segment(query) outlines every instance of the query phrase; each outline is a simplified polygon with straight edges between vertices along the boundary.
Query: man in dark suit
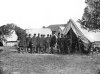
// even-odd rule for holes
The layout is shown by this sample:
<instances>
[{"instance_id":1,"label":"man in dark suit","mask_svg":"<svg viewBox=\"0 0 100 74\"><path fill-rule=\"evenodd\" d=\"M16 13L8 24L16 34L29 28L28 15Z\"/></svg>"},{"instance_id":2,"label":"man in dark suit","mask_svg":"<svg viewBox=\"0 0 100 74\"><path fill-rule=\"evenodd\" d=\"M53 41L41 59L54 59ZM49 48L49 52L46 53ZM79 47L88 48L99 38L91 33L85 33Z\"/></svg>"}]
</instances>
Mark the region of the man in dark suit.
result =
<instances>
[{"instance_id":1,"label":"man in dark suit","mask_svg":"<svg viewBox=\"0 0 100 74\"><path fill-rule=\"evenodd\" d=\"M51 49L51 53L55 52L53 51L56 44L56 37L54 33L51 37L50 45Z\"/></svg>"},{"instance_id":2,"label":"man in dark suit","mask_svg":"<svg viewBox=\"0 0 100 74\"><path fill-rule=\"evenodd\" d=\"M30 33L28 37L26 37L26 42L27 48L27 52L30 52L31 44L31 35Z\"/></svg>"},{"instance_id":3,"label":"man in dark suit","mask_svg":"<svg viewBox=\"0 0 100 74\"><path fill-rule=\"evenodd\" d=\"M36 46L36 53L40 53L40 34L38 34L38 36L36 38L37 45Z\"/></svg>"},{"instance_id":4,"label":"man in dark suit","mask_svg":"<svg viewBox=\"0 0 100 74\"><path fill-rule=\"evenodd\" d=\"M50 51L49 49L50 45L50 40L49 33L45 39L45 48L47 53L51 52Z\"/></svg>"}]
</instances>

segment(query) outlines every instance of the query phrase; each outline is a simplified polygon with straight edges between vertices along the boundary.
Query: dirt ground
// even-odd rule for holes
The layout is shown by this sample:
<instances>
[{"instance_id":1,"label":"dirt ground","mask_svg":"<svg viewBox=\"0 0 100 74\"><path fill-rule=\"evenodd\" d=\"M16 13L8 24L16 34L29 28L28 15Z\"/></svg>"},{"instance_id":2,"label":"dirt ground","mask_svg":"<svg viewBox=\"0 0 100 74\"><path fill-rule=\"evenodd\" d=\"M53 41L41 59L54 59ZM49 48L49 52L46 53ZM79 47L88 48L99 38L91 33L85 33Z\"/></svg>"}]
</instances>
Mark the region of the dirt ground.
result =
<instances>
[{"instance_id":1,"label":"dirt ground","mask_svg":"<svg viewBox=\"0 0 100 74\"><path fill-rule=\"evenodd\" d=\"M67 55L47 54L30 54L26 53L24 54L20 54L13 52L3 52L1 53L0 54L0 69L2 69L4 73L2 74L99 74L100 64L100 57L99 53L98 55L93 55L91 56L92 55L85 56L87 55L77 55L79 54Z\"/></svg>"}]
</instances>

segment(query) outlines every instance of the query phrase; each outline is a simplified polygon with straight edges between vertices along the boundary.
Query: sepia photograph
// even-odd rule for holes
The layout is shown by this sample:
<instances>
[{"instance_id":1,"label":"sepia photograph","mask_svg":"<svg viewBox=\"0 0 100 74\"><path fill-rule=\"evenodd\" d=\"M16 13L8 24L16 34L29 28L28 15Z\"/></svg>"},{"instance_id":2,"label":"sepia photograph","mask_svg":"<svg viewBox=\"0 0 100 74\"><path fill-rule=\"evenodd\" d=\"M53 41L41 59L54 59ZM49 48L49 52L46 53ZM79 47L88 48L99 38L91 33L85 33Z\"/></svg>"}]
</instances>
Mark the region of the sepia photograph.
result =
<instances>
[{"instance_id":1,"label":"sepia photograph","mask_svg":"<svg viewBox=\"0 0 100 74\"><path fill-rule=\"evenodd\" d=\"M0 74L100 74L100 0L0 0Z\"/></svg>"}]
</instances>

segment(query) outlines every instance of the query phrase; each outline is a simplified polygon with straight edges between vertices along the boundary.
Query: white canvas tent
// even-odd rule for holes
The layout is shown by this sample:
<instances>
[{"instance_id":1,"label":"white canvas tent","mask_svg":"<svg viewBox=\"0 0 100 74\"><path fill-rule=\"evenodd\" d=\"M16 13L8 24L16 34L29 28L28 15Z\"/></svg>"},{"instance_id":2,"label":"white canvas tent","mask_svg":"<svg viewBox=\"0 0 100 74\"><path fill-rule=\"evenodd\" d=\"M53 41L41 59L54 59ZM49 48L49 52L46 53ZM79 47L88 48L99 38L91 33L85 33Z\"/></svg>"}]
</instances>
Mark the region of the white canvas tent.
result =
<instances>
[{"instance_id":1,"label":"white canvas tent","mask_svg":"<svg viewBox=\"0 0 100 74\"><path fill-rule=\"evenodd\" d=\"M17 40L18 36L16 34L14 30L13 29L10 36L4 36L6 40L6 42L3 42L3 45L6 46L13 46L18 44Z\"/></svg>"},{"instance_id":2,"label":"white canvas tent","mask_svg":"<svg viewBox=\"0 0 100 74\"><path fill-rule=\"evenodd\" d=\"M92 42L99 41L100 41L100 32L95 32L86 30L81 28L81 24L77 22L75 22L75 23L80 30L84 35L87 39L88 37L88 40Z\"/></svg>"},{"instance_id":3,"label":"white canvas tent","mask_svg":"<svg viewBox=\"0 0 100 74\"><path fill-rule=\"evenodd\" d=\"M49 28L35 28L33 29L26 29L26 33L29 34L34 35L34 34L38 35L38 32L40 34L44 34L46 37L48 33L49 35L53 33L52 32Z\"/></svg>"},{"instance_id":4,"label":"white canvas tent","mask_svg":"<svg viewBox=\"0 0 100 74\"><path fill-rule=\"evenodd\" d=\"M66 35L69 31L71 28L73 30L77 37L81 37L80 38L83 42L88 43L90 42L88 38L86 37L85 36L78 27L71 18L66 25L66 26L63 31L63 34Z\"/></svg>"}]
</instances>

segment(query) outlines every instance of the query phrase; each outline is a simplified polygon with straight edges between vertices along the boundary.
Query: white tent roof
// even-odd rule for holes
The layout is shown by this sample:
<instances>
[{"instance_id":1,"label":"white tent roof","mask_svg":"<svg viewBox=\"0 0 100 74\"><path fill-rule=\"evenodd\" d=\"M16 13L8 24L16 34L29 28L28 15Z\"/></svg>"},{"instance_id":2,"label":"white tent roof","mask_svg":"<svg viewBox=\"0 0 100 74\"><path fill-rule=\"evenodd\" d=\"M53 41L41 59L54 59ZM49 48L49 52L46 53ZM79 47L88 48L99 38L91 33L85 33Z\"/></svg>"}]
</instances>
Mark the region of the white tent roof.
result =
<instances>
[{"instance_id":1,"label":"white tent roof","mask_svg":"<svg viewBox=\"0 0 100 74\"><path fill-rule=\"evenodd\" d=\"M38 33L46 35L48 34L52 34L52 31L48 28L35 28L33 29L27 29L26 32L28 34L34 35L35 33L37 36Z\"/></svg>"},{"instance_id":2,"label":"white tent roof","mask_svg":"<svg viewBox=\"0 0 100 74\"><path fill-rule=\"evenodd\" d=\"M80 30L85 36L86 37L92 42L96 41L100 41L100 32L98 32L88 31L82 28L81 29L81 24L77 22L75 22L77 26Z\"/></svg>"},{"instance_id":3,"label":"white tent roof","mask_svg":"<svg viewBox=\"0 0 100 74\"><path fill-rule=\"evenodd\" d=\"M12 34L9 36L3 36L5 37L7 41L17 41L18 36L16 34L14 30L12 30Z\"/></svg>"},{"instance_id":4,"label":"white tent roof","mask_svg":"<svg viewBox=\"0 0 100 74\"><path fill-rule=\"evenodd\" d=\"M81 29L81 24L77 22L75 22L71 19L70 19L66 27L63 31L63 33L67 34L67 33L70 29L71 28L72 28L76 35L81 37L83 39L81 40L87 41L88 41L88 40L92 42L96 41L100 41L100 37L99 39L100 35L100 32L95 32L97 33L93 32L89 31L91 32L89 32L86 30L82 28Z\"/></svg>"},{"instance_id":5,"label":"white tent roof","mask_svg":"<svg viewBox=\"0 0 100 74\"><path fill-rule=\"evenodd\" d=\"M70 29L72 29L76 35L77 37L81 37L79 38L86 43L90 42L89 41L80 30L77 26L73 21L73 20L70 19L67 24L64 30L63 31L64 34L67 34Z\"/></svg>"}]
</instances>

